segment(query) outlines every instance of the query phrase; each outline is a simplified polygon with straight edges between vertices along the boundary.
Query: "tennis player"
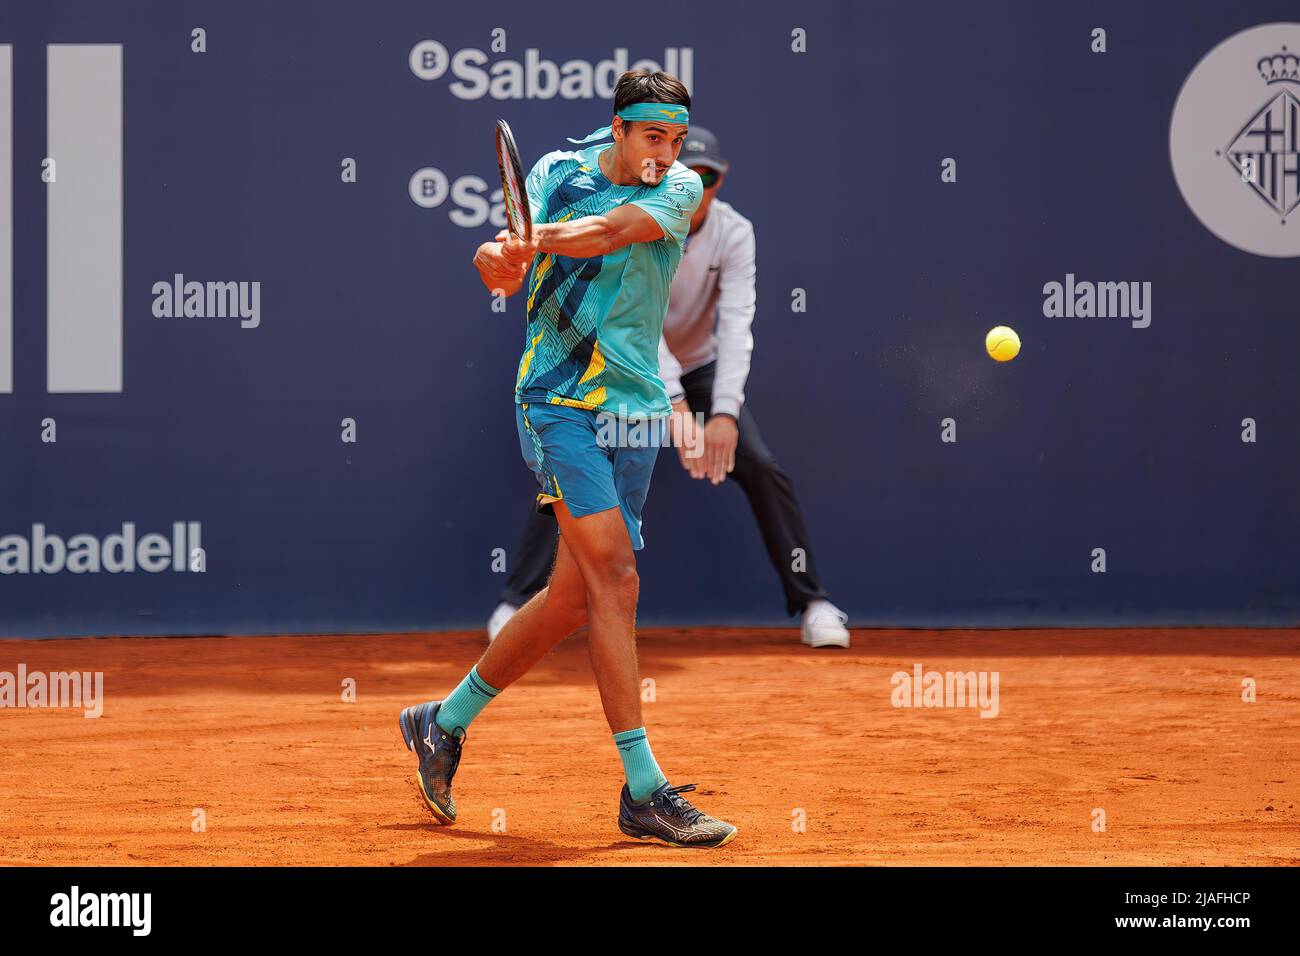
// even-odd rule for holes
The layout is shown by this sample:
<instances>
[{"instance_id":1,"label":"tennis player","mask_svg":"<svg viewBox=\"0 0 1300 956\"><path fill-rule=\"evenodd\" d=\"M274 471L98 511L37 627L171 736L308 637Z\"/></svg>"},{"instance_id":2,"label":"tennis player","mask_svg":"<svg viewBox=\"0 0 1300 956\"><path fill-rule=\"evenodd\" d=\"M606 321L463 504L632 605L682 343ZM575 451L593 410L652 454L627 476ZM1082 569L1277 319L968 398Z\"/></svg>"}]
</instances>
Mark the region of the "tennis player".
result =
<instances>
[{"instance_id":1,"label":"tennis player","mask_svg":"<svg viewBox=\"0 0 1300 956\"><path fill-rule=\"evenodd\" d=\"M626 71L615 85L612 124L574 142L582 148L548 153L532 169L525 185L534 223L531 242L505 236L479 246L473 261L487 289L514 294L527 278L527 332L515 388L517 427L522 454L540 484L536 505L555 514L561 535L550 583L516 613L464 679L446 698L406 708L399 717L405 742L419 757L418 786L436 820L451 824L457 815L450 789L469 725L488 703L536 664L560 639L586 624L590 656L605 715L625 771L617 822L622 833L685 847L718 847L733 839L737 828L699 812L683 795L695 785L672 787L655 760L642 719L634 627L639 586L634 551L642 548L641 512L671 407L658 367L657 351L670 288L702 190L700 176L676 161L688 129L690 96L679 80L664 72Z\"/></svg>"},{"instance_id":2,"label":"tennis player","mask_svg":"<svg viewBox=\"0 0 1300 956\"><path fill-rule=\"evenodd\" d=\"M787 613L800 615L802 643L815 648L850 646L847 616L831 602L818 577L812 549L791 479L766 446L743 392L750 371L756 298L755 235L753 225L730 204L715 198L730 168L717 139L708 129L691 127L679 159L702 177L703 197L692 218L682 262L674 278L659 349L659 372L674 406L674 441L682 467L694 477L718 486L730 478L745 492L770 560L782 585ZM491 640L515 612L545 585L556 545L555 519L534 511L529 514L512 557L511 568L500 602L488 621L488 635ZM708 417L702 430L695 428L697 410Z\"/></svg>"}]
</instances>

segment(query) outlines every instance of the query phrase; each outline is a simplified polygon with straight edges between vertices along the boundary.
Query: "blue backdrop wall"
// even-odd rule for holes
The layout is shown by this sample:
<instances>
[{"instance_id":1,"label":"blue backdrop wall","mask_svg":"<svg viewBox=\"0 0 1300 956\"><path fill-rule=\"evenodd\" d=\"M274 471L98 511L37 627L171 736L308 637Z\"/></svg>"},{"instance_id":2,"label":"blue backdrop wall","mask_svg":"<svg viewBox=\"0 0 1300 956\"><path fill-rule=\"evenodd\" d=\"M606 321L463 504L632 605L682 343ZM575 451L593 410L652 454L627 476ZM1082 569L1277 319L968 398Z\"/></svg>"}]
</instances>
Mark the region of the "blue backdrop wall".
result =
<instances>
[{"instance_id":1,"label":"blue backdrop wall","mask_svg":"<svg viewBox=\"0 0 1300 956\"><path fill-rule=\"evenodd\" d=\"M803 501L817 562L833 596L858 625L1295 624L1299 607L1296 255L1256 255L1216 236L1183 198L1170 161L1170 120L1184 80L1206 53L1240 30L1294 17L1294 4L851 2L637 4L635 16L572 16L545 4L317 3L86 3L8 4L0 21L0 43L12 46L12 303L12 389L0 401L0 635L237 633L479 627L504 583L492 551L511 547L534 488L515 441L511 387L523 339L521 302L497 314L469 264L474 247L494 232L492 120L510 120L526 163L609 120L607 97L519 96L500 61L574 61L572 76L623 54L689 72L696 121L718 133L734 167L720 194L756 224L759 303L748 402ZM122 45L122 391L51 393L47 377L47 201L47 51L49 43ZM784 604L741 492L691 481L665 452L645 512L641 623L780 623ZM15 538L121 535L124 522L171 539L174 522L199 522L206 571L34 573ZM155 316L155 285L185 280L261 282L259 321ZM1087 280L1150 283L1150 321L1045 315L1045 284ZM995 364L982 351L986 330L1012 325L1025 343L1015 362ZM1232 202L1260 202L1224 165ZM475 65L507 74L485 92ZM345 418L356 420L356 443L340 440ZM1258 79L1258 103L1282 88ZM1242 441L1245 418L1256 421L1257 441ZM940 440L949 417L958 441Z\"/></svg>"}]
</instances>

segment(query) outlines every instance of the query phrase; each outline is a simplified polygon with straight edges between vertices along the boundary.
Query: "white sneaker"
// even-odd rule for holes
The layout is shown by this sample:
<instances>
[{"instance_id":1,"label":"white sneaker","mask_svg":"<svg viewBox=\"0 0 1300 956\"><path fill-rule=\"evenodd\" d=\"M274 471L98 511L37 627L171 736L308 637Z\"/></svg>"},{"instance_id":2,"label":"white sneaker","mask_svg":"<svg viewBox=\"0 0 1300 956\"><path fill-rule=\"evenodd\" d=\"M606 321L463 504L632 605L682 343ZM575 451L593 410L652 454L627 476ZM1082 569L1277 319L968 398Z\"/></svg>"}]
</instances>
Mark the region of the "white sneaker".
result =
<instances>
[{"instance_id":1,"label":"white sneaker","mask_svg":"<svg viewBox=\"0 0 1300 956\"><path fill-rule=\"evenodd\" d=\"M848 648L850 644L850 634L844 625L847 623L847 615L826 599L815 599L806 606L802 615L802 643L811 647L835 647Z\"/></svg>"},{"instance_id":2,"label":"white sneaker","mask_svg":"<svg viewBox=\"0 0 1300 956\"><path fill-rule=\"evenodd\" d=\"M516 606L503 601L496 608L492 614L487 625L488 638L490 643L495 639L506 624L518 610Z\"/></svg>"}]
</instances>

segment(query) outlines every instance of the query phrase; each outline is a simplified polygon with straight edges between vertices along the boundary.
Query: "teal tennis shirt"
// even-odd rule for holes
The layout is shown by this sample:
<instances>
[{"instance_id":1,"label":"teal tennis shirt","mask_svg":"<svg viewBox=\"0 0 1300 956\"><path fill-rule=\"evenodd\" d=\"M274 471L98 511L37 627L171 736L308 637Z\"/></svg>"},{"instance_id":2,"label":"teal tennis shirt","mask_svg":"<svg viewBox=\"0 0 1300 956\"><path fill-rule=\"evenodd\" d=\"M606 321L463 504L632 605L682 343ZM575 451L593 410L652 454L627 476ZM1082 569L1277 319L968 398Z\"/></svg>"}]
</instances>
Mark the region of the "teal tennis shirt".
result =
<instances>
[{"instance_id":1,"label":"teal tennis shirt","mask_svg":"<svg viewBox=\"0 0 1300 956\"><path fill-rule=\"evenodd\" d=\"M691 217L703 196L700 176L676 161L655 187L615 185L601 172L597 157L613 144L605 143L574 151L554 151L540 158L527 178L526 187L534 223L555 223L608 213L620 204L635 204L649 213L664 230L663 239L632 244L607 255L584 259L538 253L526 284L527 330L515 388L515 402L560 404L632 418L666 416L672 410L658 370L658 347L672 281L681 259Z\"/></svg>"}]
</instances>

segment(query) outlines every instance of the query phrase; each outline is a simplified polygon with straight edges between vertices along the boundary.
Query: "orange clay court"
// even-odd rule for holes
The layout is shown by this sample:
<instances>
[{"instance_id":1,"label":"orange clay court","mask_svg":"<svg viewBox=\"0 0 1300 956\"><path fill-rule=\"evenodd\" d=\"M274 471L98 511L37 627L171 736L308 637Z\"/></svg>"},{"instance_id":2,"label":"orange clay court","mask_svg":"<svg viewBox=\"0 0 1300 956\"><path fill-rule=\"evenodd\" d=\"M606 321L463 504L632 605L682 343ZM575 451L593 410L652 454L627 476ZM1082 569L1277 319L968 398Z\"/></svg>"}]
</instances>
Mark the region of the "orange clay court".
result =
<instances>
[{"instance_id":1,"label":"orange clay court","mask_svg":"<svg viewBox=\"0 0 1300 956\"><path fill-rule=\"evenodd\" d=\"M323 637L0 641L0 671L104 671L104 716L87 720L79 710L0 709L0 864L252 865L668 864L1055 865L1300 865L1300 647L1295 630L856 630L850 651L809 651L790 630L648 629L639 635L642 678L653 678L657 700L644 706L657 757L673 783L699 783L701 805L740 827L736 841L719 850L680 850L628 840L614 826L621 775L580 634L571 637L489 707L471 729L454 787L461 818L451 827L436 826L414 792L414 757L403 748L396 720L400 707L449 692L483 649L478 633ZM999 715L981 720L978 710L892 707L890 676L918 664L928 670L999 671ZM1242 701L1242 680L1256 680L1257 702ZM343 679L356 679L356 702L341 700ZM194 808L206 810L206 832L191 831ZM1094 807L1106 811L1106 832L1092 831ZM807 814L804 833L792 827L797 807Z\"/></svg>"}]
</instances>

